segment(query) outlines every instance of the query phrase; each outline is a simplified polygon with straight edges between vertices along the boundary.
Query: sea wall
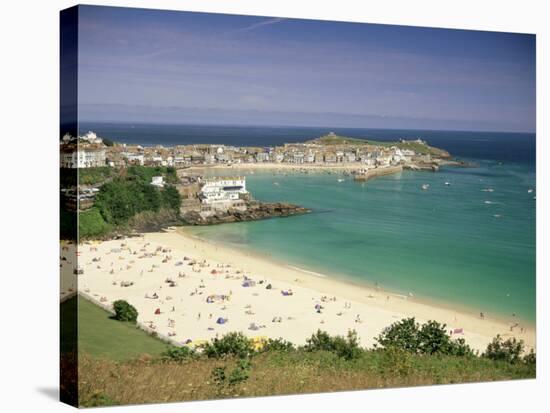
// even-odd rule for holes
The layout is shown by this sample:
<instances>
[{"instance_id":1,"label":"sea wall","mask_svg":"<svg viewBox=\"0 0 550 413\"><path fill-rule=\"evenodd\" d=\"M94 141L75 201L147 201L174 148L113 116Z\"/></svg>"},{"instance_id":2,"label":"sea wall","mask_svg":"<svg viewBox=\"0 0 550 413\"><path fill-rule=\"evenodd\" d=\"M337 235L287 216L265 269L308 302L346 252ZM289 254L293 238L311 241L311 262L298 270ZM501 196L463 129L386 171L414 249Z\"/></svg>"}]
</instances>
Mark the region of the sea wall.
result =
<instances>
[{"instance_id":1,"label":"sea wall","mask_svg":"<svg viewBox=\"0 0 550 413\"><path fill-rule=\"evenodd\" d=\"M354 176L354 180L357 181L365 182L373 178L397 173L401 172L404 168L400 165L396 165L398 166L394 166L379 168L369 169L366 173L357 174Z\"/></svg>"}]
</instances>

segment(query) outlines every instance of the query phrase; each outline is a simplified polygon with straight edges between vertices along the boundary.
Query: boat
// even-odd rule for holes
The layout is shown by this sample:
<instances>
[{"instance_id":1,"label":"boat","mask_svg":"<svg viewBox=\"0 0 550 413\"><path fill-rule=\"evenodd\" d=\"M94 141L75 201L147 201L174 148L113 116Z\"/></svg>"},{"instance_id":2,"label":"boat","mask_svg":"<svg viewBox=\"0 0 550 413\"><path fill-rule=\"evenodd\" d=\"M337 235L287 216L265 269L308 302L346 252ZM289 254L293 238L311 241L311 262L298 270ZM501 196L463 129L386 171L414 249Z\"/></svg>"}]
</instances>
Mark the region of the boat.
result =
<instances>
[{"instance_id":1,"label":"boat","mask_svg":"<svg viewBox=\"0 0 550 413\"><path fill-rule=\"evenodd\" d=\"M339 181L337 182L343 182L346 180L341 178L337 180Z\"/></svg>"},{"instance_id":2,"label":"boat","mask_svg":"<svg viewBox=\"0 0 550 413\"><path fill-rule=\"evenodd\" d=\"M428 184L423 184L421 188L423 189L421 190L425 190L429 189L430 185Z\"/></svg>"},{"instance_id":3,"label":"boat","mask_svg":"<svg viewBox=\"0 0 550 413\"><path fill-rule=\"evenodd\" d=\"M274 185L278 186L280 184L277 182L273 182L273 186Z\"/></svg>"},{"instance_id":4,"label":"boat","mask_svg":"<svg viewBox=\"0 0 550 413\"><path fill-rule=\"evenodd\" d=\"M445 184L446 186L450 186L451 185L450 182L446 181Z\"/></svg>"},{"instance_id":5,"label":"boat","mask_svg":"<svg viewBox=\"0 0 550 413\"><path fill-rule=\"evenodd\" d=\"M532 193L534 190L531 188L529 188L528 191L528 193Z\"/></svg>"},{"instance_id":6,"label":"boat","mask_svg":"<svg viewBox=\"0 0 550 413\"><path fill-rule=\"evenodd\" d=\"M486 188L481 190L483 192L494 192L494 189L492 188Z\"/></svg>"}]
</instances>

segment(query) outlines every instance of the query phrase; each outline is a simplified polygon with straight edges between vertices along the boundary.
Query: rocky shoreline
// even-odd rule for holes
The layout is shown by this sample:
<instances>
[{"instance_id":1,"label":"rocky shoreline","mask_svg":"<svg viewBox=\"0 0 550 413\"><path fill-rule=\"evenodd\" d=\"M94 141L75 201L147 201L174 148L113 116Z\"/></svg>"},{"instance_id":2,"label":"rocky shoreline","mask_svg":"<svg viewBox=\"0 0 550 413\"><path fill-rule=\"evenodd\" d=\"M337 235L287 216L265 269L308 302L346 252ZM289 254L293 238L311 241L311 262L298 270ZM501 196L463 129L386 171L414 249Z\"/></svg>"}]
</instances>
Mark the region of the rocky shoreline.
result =
<instances>
[{"instance_id":1,"label":"rocky shoreline","mask_svg":"<svg viewBox=\"0 0 550 413\"><path fill-rule=\"evenodd\" d=\"M274 203L268 203L255 201L251 201L246 204L246 210L240 209L230 208L224 211L220 210L211 215L206 217L202 215L197 211L190 211L186 213L182 217L186 224L191 225L208 225L237 222L252 221L260 220L278 217L285 217L310 213L312 210L293 204L280 202Z\"/></svg>"}]
</instances>

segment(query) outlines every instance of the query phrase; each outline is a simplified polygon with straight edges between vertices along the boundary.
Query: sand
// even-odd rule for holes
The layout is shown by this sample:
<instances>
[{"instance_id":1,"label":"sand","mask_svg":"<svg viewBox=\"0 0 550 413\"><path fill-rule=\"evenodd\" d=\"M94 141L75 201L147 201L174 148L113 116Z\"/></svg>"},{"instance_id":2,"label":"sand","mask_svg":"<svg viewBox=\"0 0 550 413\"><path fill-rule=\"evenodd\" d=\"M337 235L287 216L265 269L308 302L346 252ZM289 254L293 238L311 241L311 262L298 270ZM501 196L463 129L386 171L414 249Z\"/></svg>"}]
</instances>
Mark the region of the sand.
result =
<instances>
[{"instance_id":1,"label":"sand","mask_svg":"<svg viewBox=\"0 0 550 413\"><path fill-rule=\"evenodd\" d=\"M96 302L108 307L117 299L125 299L138 309L140 324L179 344L189 343L196 344L233 331L240 331L252 338L257 337L283 338L297 344L303 344L318 328L333 334L345 335L350 330L356 330L364 347L372 347L375 338L384 328L405 317L416 317L417 321L436 320L447 325L448 329L463 329L463 333L452 336L464 338L472 348L482 351L497 333L506 338L513 336L524 341L528 350L535 347L535 327L522 324L511 332L510 327L519 321L510 316L510 320L495 319L487 315L483 319L477 314L420 301L414 297L402 296L372 288L356 285L280 263L265 257L198 239L180 229L176 232L146 234L139 237L81 244L79 248L80 258L79 263L85 273L78 276L78 289L81 294ZM256 281L254 286L243 287L244 276ZM217 295L213 303L207 303L207 297ZM223 324L216 323L219 317L228 320ZM290 291L293 295L283 295L282 291ZM126 281L131 286L121 286ZM191 259L197 262L190 266Z\"/></svg>"},{"instance_id":2,"label":"sand","mask_svg":"<svg viewBox=\"0 0 550 413\"><path fill-rule=\"evenodd\" d=\"M243 171L243 170L253 172L254 170L263 171L293 172L300 171L327 173L337 173L357 171L366 167L365 164L358 162L353 162L345 163L343 162L331 164L323 163L318 164L314 163L306 163L298 164L284 163L264 162L262 163L239 163L228 165L220 164L216 164L204 166L193 166L182 171L186 172L193 171L201 172L207 170L214 170L227 171L228 173L232 170Z\"/></svg>"}]
</instances>

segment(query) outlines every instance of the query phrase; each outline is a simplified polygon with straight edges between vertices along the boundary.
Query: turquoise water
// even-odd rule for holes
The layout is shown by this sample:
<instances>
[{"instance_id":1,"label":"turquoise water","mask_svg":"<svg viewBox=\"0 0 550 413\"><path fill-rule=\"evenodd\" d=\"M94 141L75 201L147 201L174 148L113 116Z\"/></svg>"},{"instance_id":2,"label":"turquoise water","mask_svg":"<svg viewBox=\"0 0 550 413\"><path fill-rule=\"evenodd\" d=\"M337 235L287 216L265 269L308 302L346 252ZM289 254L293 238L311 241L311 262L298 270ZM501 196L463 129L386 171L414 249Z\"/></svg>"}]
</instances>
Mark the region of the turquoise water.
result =
<instances>
[{"instance_id":1,"label":"turquoise water","mask_svg":"<svg viewBox=\"0 0 550 413\"><path fill-rule=\"evenodd\" d=\"M302 175L274 176L270 174L247 174L248 187L257 199L268 201L287 201L313 208L314 212L307 216L198 228L192 229L199 236L256 251L317 272L381 286L400 293L408 293L479 312L507 317L514 313L528 321L535 321L535 192L527 193L528 188L535 186L536 136L531 133L505 133L493 132L297 127L127 124L119 123L80 123L81 133L91 130L114 140L145 145L168 145L206 143L242 146L274 146L289 142L301 142L333 131L339 135L391 141L421 137L432 145L446 149L454 156L476 162L480 167L464 169L445 169L437 173L407 172L359 184L349 180L339 183L336 175ZM427 192L419 189L424 182L432 185ZM494 188L494 192L481 192L488 187Z\"/></svg>"},{"instance_id":2,"label":"turquoise water","mask_svg":"<svg viewBox=\"0 0 550 413\"><path fill-rule=\"evenodd\" d=\"M378 285L392 291L406 293L496 316L508 317L513 313L526 321L535 322L535 191L527 193L535 184L535 172L533 164L476 160L478 166L474 168L444 168L438 173L406 171L396 175L378 178L367 183L356 183L349 177L333 174L301 174L275 175L271 172L257 172L247 175L248 188L256 199L267 201L286 201L312 208L314 213L302 216L253 222L194 228L192 232L201 237L257 251L313 271ZM421 184L430 184L429 190L423 192ZM494 192L483 192L484 188L493 188Z\"/></svg>"}]
</instances>

